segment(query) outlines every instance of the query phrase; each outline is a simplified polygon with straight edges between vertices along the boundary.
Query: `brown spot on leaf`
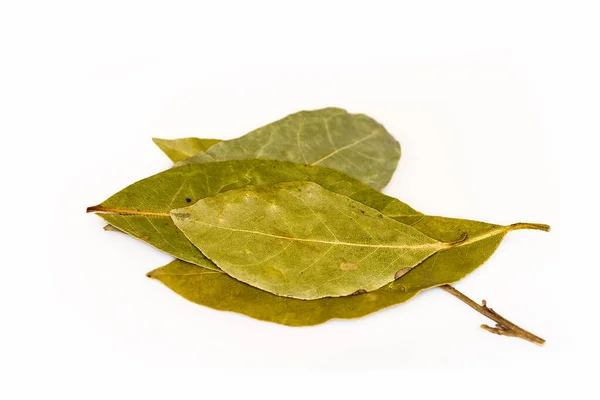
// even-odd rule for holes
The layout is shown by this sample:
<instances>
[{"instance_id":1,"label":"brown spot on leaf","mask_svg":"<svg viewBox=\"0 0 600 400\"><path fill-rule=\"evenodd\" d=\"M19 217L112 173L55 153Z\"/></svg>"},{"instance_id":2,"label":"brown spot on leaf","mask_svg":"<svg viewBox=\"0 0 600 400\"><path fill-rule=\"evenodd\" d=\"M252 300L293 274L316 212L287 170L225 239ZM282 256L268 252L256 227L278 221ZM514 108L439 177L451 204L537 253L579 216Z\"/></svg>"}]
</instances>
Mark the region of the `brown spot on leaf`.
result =
<instances>
[{"instance_id":1,"label":"brown spot on leaf","mask_svg":"<svg viewBox=\"0 0 600 400\"><path fill-rule=\"evenodd\" d=\"M341 263L340 265L340 269L343 271L352 271L357 269L358 267L358 265L354 263Z\"/></svg>"},{"instance_id":2,"label":"brown spot on leaf","mask_svg":"<svg viewBox=\"0 0 600 400\"><path fill-rule=\"evenodd\" d=\"M352 295L358 295L363 294L368 292L364 289L360 289L351 294Z\"/></svg>"},{"instance_id":3,"label":"brown spot on leaf","mask_svg":"<svg viewBox=\"0 0 600 400\"><path fill-rule=\"evenodd\" d=\"M190 203L191 201L191 199L189 198L187 198L185 199L187 203Z\"/></svg>"},{"instance_id":4,"label":"brown spot on leaf","mask_svg":"<svg viewBox=\"0 0 600 400\"><path fill-rule=\"evenodd\" d=\"M396 272L394 276L394 279L398 279L407 273L411 269L410 267L406 267L406 268L401 269Z\"/></svg>"}]
</instances>

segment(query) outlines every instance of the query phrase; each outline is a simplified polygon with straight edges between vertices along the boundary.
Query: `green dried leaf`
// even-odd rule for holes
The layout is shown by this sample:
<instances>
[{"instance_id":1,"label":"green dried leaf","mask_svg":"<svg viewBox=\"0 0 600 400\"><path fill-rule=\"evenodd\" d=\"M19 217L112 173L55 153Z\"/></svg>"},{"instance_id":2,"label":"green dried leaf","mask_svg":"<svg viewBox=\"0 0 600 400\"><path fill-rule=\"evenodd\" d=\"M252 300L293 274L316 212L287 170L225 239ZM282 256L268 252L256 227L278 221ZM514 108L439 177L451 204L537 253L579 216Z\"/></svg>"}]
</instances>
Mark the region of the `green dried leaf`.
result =
<instances>
[{"instance_id":1,"label":"green dried leaf","mask_svg":"<svg viewBox=\"0 0 600 400\"><path fill-rule=\"evenodd\" d=\"M400 144L378 123L364 114L350 114L345 110L337 108L327 108L319 110L299 112L255 130L237 139L224 141L213 146L208 150L183 161L178 165L237 159L266 159L283 160L301 164L326 166L343 172L379 190L389 182L397 166L400 155Z\"/></svg>"},{"instance_id":2,"label":"green dried leaf","mask_svg":"<svg viewBox=\"0 0 600 400\"><path fill-rule=\"evenodd\" d=\"M110 225L148 243L157 248L183 260L214 270L219 269L195 247L174 224L169 215L170 210L193 204L203 198L213 196L218 193L251 185L268 185L284 182L305 180L315 182L328 189L347 196L382 212L391 217L405 218L404 222L418 220L421 214L398 200L380 193L340 172L320 166L305 166L282 161L266 160L233 160L227 161L182 166L173 168L137 182L129 186L98 205L88 208L88 212L98 212Z\"/></svg>"},{"instance_id":3,"label":"green dried leaf","mask_svg":"<svg viewBox=\"0 0 600 400\"><path fill-rule=\"evenodd\" d=\"M188 300L217 310L237 312L258 319L291 326L302 326L319 324L333 318L357 318L394 304L403 302L415 295L418 291L404 291L393 282L378 290L360 295L312 300L301 300L278 296L256 288L232 278L225 273L210 270L178 260L148 273L149 277L159 280L168 287Z\"/></svg>"},{"instance_id":4,"label":"green dried leaf","mask_svg":"<svg viewBox=\"0 0 600 400\"><path fill-rule=\"evenodd\" d=\"M217 143L222 141L218 139L206 139L190 137L189 138L167 139L154 138L151 140L175 163L184 160L199 153L204 152Z\"/></svg>"},{"instance_id":5,"label":"green dried leaf","mask_svg":"<svg viewBox=\"0 0 600 400\"><path fill-rule=\"evenodd\" d=\"M435 240L408 225L395 221L374 209L343 195L328 190L313 182L288 182L268 186L246 187L205 198L191 206L170 211L173 221L189 240L226 273L243 282L278 295L302 299L343 296L359 292L376 290L417 265L431 255L456 245Z\"/></svg>"},{"instance_id":6,"label":"green dried leaf","mask_svg":"<svg viewBox=\"0 0 600 400\"><path fill-rule=\"evenodd\" d=\"M414 226L440 241L447 241L459 234L468 233L468 239L460 245L446 251L437 253L403 276L377 290L367 293L351 296L310 300L300 300L277 296L236 280L224 273L210 271L192 264L176 260L147 274L158 280L183 297L195 303L219 310L236 312L258 319L291 326L316 325L335 318L358 318L390 306L407 301L422 290L433 287L458 281L481 265L492 255L507 232L518 229L536 229L547 230L548 226L533 224L516 224L509 226L501 226L474 221L448 218L425 216Z\"/></svg>"}]
</instances>

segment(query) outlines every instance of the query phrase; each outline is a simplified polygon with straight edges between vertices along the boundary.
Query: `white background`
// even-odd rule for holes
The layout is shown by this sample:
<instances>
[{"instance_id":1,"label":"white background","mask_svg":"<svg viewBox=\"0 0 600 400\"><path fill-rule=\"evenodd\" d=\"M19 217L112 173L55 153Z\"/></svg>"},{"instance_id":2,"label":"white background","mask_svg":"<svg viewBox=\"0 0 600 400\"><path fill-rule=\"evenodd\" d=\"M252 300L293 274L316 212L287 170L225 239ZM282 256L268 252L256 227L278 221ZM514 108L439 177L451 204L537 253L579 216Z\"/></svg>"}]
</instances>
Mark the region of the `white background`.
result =
<instances>
[{"instance_id":1,"label":"white background","mask_svg":"<svg viewBox=\"0 0 600 400\"><path fill-rule=\"evenodd\" d=\"M1 396L6 399L169 398L336 398L385 396L391 398L520 398L553 394L592 399L599 392L591 375L598 361L597 241L598 119L599 102L598 11L593 1L311 2L254 2L6 1L0 7L0 132L2 140L2 278L0 282L0 338ZM485 298L498 312L549 341L542 348L517 339L491 335L477 326L488 321L440 289L429 290L409 302L358 320L329 322L312 328L288 328L206 308L187 302L156 281L148 280L144 273L169 261L170 257L136 240L102 230L102 220L83 211L134 181L169 167L169 160L150 142L152 137L173 138L187 136L233 138L294 111L334 105L374 116L402 143L403 154L397 173L385 191L426 213L506 224L519 221L549 223L553 232L511 232L491 260L455 286L477 301Z\"/></svg>"}]
</instances>

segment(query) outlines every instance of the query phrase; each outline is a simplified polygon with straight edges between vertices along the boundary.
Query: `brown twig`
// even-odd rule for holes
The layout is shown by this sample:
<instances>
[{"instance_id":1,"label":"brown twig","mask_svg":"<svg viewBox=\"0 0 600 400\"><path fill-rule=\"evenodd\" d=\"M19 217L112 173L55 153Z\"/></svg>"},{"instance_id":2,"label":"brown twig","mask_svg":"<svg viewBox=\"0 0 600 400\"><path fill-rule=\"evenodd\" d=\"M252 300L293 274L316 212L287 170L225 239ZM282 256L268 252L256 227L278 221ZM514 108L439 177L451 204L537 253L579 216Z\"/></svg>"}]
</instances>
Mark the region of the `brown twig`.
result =
<instances>
[{"instance_id":1,"label":"brown twig","mask_svg":"<svg viewBox=\"0 0 600 400\"><path fill-rule=\"evenodd\" d=\"M482 323L481 327L489 332L499 335L517 337L539 345L543 345L545 340L525 330L514 324L500 315L492 309L488 307L486 301L482 299L482 305L478 304L450 285L443 285L439 287L456 297L472 308L496 323L495 327L491 327Z\"/></svg>"}]
</instances>

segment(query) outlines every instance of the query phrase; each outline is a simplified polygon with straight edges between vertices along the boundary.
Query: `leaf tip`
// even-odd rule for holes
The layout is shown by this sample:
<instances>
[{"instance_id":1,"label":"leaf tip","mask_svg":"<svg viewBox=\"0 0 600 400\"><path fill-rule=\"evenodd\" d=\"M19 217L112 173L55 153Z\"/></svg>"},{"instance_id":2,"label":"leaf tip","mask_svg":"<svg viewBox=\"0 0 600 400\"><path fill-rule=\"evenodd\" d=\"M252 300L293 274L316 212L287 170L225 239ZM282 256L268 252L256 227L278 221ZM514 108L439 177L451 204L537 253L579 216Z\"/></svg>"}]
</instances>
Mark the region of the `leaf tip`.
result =
<instances>
[{"instance_id":1,"label":"leaf tip","mask_svg":"<svg viewBox=\"0 0 600 400\"><path fill-rule=\"evenodd\" d=\"M101 210L103 208L99 205L94 205L96 206L91 206L86 208L86 213L96 212Z\"/></svg>"},{"instance_id":2,"label":"leaf tip","mask_svg":"<svg viewBox=\"0 0 600 400\"><path fill-rule=\"evenodd\" d=\"M156 270L151 270L153 271L150 271L146 273L146 277L154 279L156 278Z\"/></svg>"},{"instance_id":3,"label":"leaf tip","mask_svg":"<svg viewBox=\"0 0 600 400\"><path fill-rule=\"evenodd\" d=\"M551 228L550 226L546 224L532 223L514 223L516 224L509 225L510 230L528 229L539 230L547 232L550 232Z\"/></svg>"}]
</instances>

